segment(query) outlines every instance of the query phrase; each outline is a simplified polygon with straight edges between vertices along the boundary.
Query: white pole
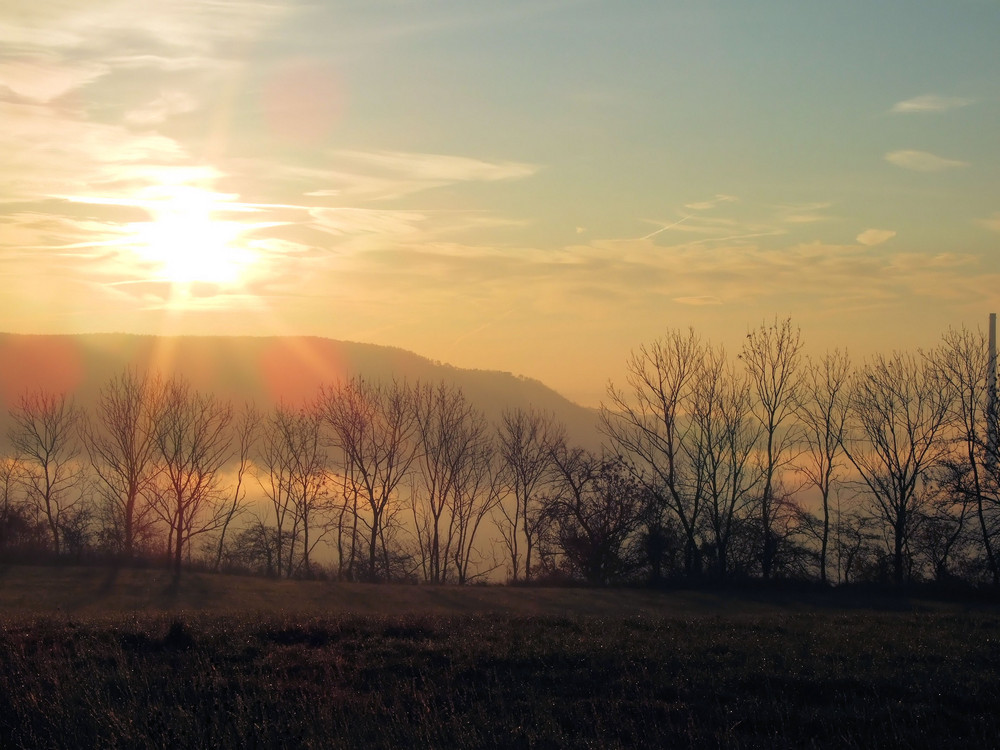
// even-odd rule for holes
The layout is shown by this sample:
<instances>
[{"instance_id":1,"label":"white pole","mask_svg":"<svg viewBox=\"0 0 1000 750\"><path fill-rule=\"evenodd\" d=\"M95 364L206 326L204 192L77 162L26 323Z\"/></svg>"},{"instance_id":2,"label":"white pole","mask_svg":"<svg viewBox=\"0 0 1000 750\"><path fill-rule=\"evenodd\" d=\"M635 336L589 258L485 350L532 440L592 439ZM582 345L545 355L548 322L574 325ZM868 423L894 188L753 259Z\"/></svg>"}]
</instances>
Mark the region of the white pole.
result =
<instances>
[{"instance_id":1,"label":"white pole","mask_svg":"<svg viewBox=\"0 0 1000 750\"><path fill-rule=\"evenodd\" d=\"M993 471L996 467L998 444L998 427L997 420L998 416L997 391L997 358L996 313L989 313L989 338L987 384L987 466Z\"/></svg>"}]
</instances>

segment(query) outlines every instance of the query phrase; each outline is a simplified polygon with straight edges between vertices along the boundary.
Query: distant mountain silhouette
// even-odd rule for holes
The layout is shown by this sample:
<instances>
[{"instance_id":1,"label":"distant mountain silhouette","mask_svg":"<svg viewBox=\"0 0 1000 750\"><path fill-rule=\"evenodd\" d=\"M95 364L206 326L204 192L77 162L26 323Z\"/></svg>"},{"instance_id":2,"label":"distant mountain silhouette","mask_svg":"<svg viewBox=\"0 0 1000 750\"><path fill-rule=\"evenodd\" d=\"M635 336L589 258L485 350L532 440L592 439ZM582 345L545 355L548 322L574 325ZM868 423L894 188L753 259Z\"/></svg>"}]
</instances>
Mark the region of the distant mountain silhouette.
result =
<instances>
[{"instance_id":1,"label":"distant mountain silhouette","mask_svg":"<svg viewBox=\"0 0 1000 750\"><path fill-rule=\"evenodd\" d=\"M0 419L4 427L0 440L6 440L7 410L28 387L70 394L85 408L94 402L101 387L126 367L169 375L182 374L197 388L240 404L250 399L263 408L281 402L295 406L315 399L320 387L357 374L366 378L453 383L492 420L498 420L505 408L532 407L552 414L566 425L571 441L596 450L600 444L596 411L573 403L540 382L505 372L462 369L430 360L403 349L313 337L147 336L122 334L30 335L0 333L0 398L4 407Z\"/></svg>"}]
</instances>

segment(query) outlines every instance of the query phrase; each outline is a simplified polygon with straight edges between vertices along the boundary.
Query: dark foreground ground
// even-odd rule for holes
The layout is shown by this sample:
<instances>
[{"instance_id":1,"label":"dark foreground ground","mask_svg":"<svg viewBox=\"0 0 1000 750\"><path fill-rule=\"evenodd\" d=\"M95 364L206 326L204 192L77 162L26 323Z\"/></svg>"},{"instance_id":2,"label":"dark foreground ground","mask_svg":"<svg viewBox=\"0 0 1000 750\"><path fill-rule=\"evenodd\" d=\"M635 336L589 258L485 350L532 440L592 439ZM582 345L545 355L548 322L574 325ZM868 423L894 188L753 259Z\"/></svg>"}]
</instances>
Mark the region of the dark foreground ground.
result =
<instances>
[{"instance_id":1,"label":"dark foreground ground","mask_svg":"<svg viewBox=\"0 0 1000 750\"><path fill-rule=\"evenodd\" d=\"M593 615L487 611L448 613L252 612L197 610L155 611L30 611L6 605L0 619L0 748L368 747L996 747L1000 741L1000 615L991 607L806 608L801 611L786 604L725 607L720 594L698 612L690 606L671 609L669 595L656 610ZM521 597L558 598L557 594L527 590ZM16 589L8 569L7 590Z\"/></svg>"}]
</instances>

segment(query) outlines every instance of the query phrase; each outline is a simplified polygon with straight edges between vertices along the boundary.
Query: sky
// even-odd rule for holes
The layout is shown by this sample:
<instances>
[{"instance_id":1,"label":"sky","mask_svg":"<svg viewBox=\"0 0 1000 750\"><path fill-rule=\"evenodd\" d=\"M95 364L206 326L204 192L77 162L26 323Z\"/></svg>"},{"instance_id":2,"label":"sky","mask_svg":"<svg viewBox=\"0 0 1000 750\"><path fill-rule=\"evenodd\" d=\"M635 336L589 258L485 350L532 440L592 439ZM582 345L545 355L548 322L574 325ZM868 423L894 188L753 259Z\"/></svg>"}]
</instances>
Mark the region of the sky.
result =
<instances>
[{"instance_id":1,"label":"sky","mask_svg":"<svg viewBox=\"0 0 1000 750\"><path fill-rule=\"evenodd\" d=\"M597 406L610 379L621 383L629 351L679 327L736 350L750 327L791 315L812 352L846 346L859 360L876 351L932 346L949 326L981 327L1000 304L1000 4L995 1L631 0L352 0L271 3L252 0L6 0L0 9L0 329L11 332L308 335L397 346L455 366L510 371L541 380L577 402Z\"/></svg>"}]
</instances>

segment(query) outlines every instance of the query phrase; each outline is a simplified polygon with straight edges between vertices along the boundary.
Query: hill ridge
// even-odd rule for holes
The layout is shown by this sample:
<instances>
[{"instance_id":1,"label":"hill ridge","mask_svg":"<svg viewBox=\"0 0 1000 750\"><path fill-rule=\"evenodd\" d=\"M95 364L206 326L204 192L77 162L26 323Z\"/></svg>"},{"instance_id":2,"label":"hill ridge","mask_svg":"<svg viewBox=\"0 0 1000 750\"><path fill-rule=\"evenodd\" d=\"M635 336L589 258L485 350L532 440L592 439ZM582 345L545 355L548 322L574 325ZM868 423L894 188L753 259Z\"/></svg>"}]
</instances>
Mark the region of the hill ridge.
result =
<instances>
[{"instance_id":1,"label":"hill ridge","mask_svg":"<svg viewBox=\"0 0 1000 750\"><path fill-rule=\"evenodd\" d=\"M538 380L507 371L464 368L431 359L397 346L338 340L320 336L227 335L174 335L111 333L53 334L0 333L0 397L8 408L26 388L36 388L72 394L84 408L94 402L102 385L127 367L165 375L182 374L199 390L208 390L237 403L248 400L266 406L282 402L294 404L309 403L323 385L355 375L376 379L400 378L410 381L453 383L494 422L505 408L535 408L552 414L565 425L572 440L593 450L600 446L596 411L579 405Z\"/></svg>"}]
</instances>

